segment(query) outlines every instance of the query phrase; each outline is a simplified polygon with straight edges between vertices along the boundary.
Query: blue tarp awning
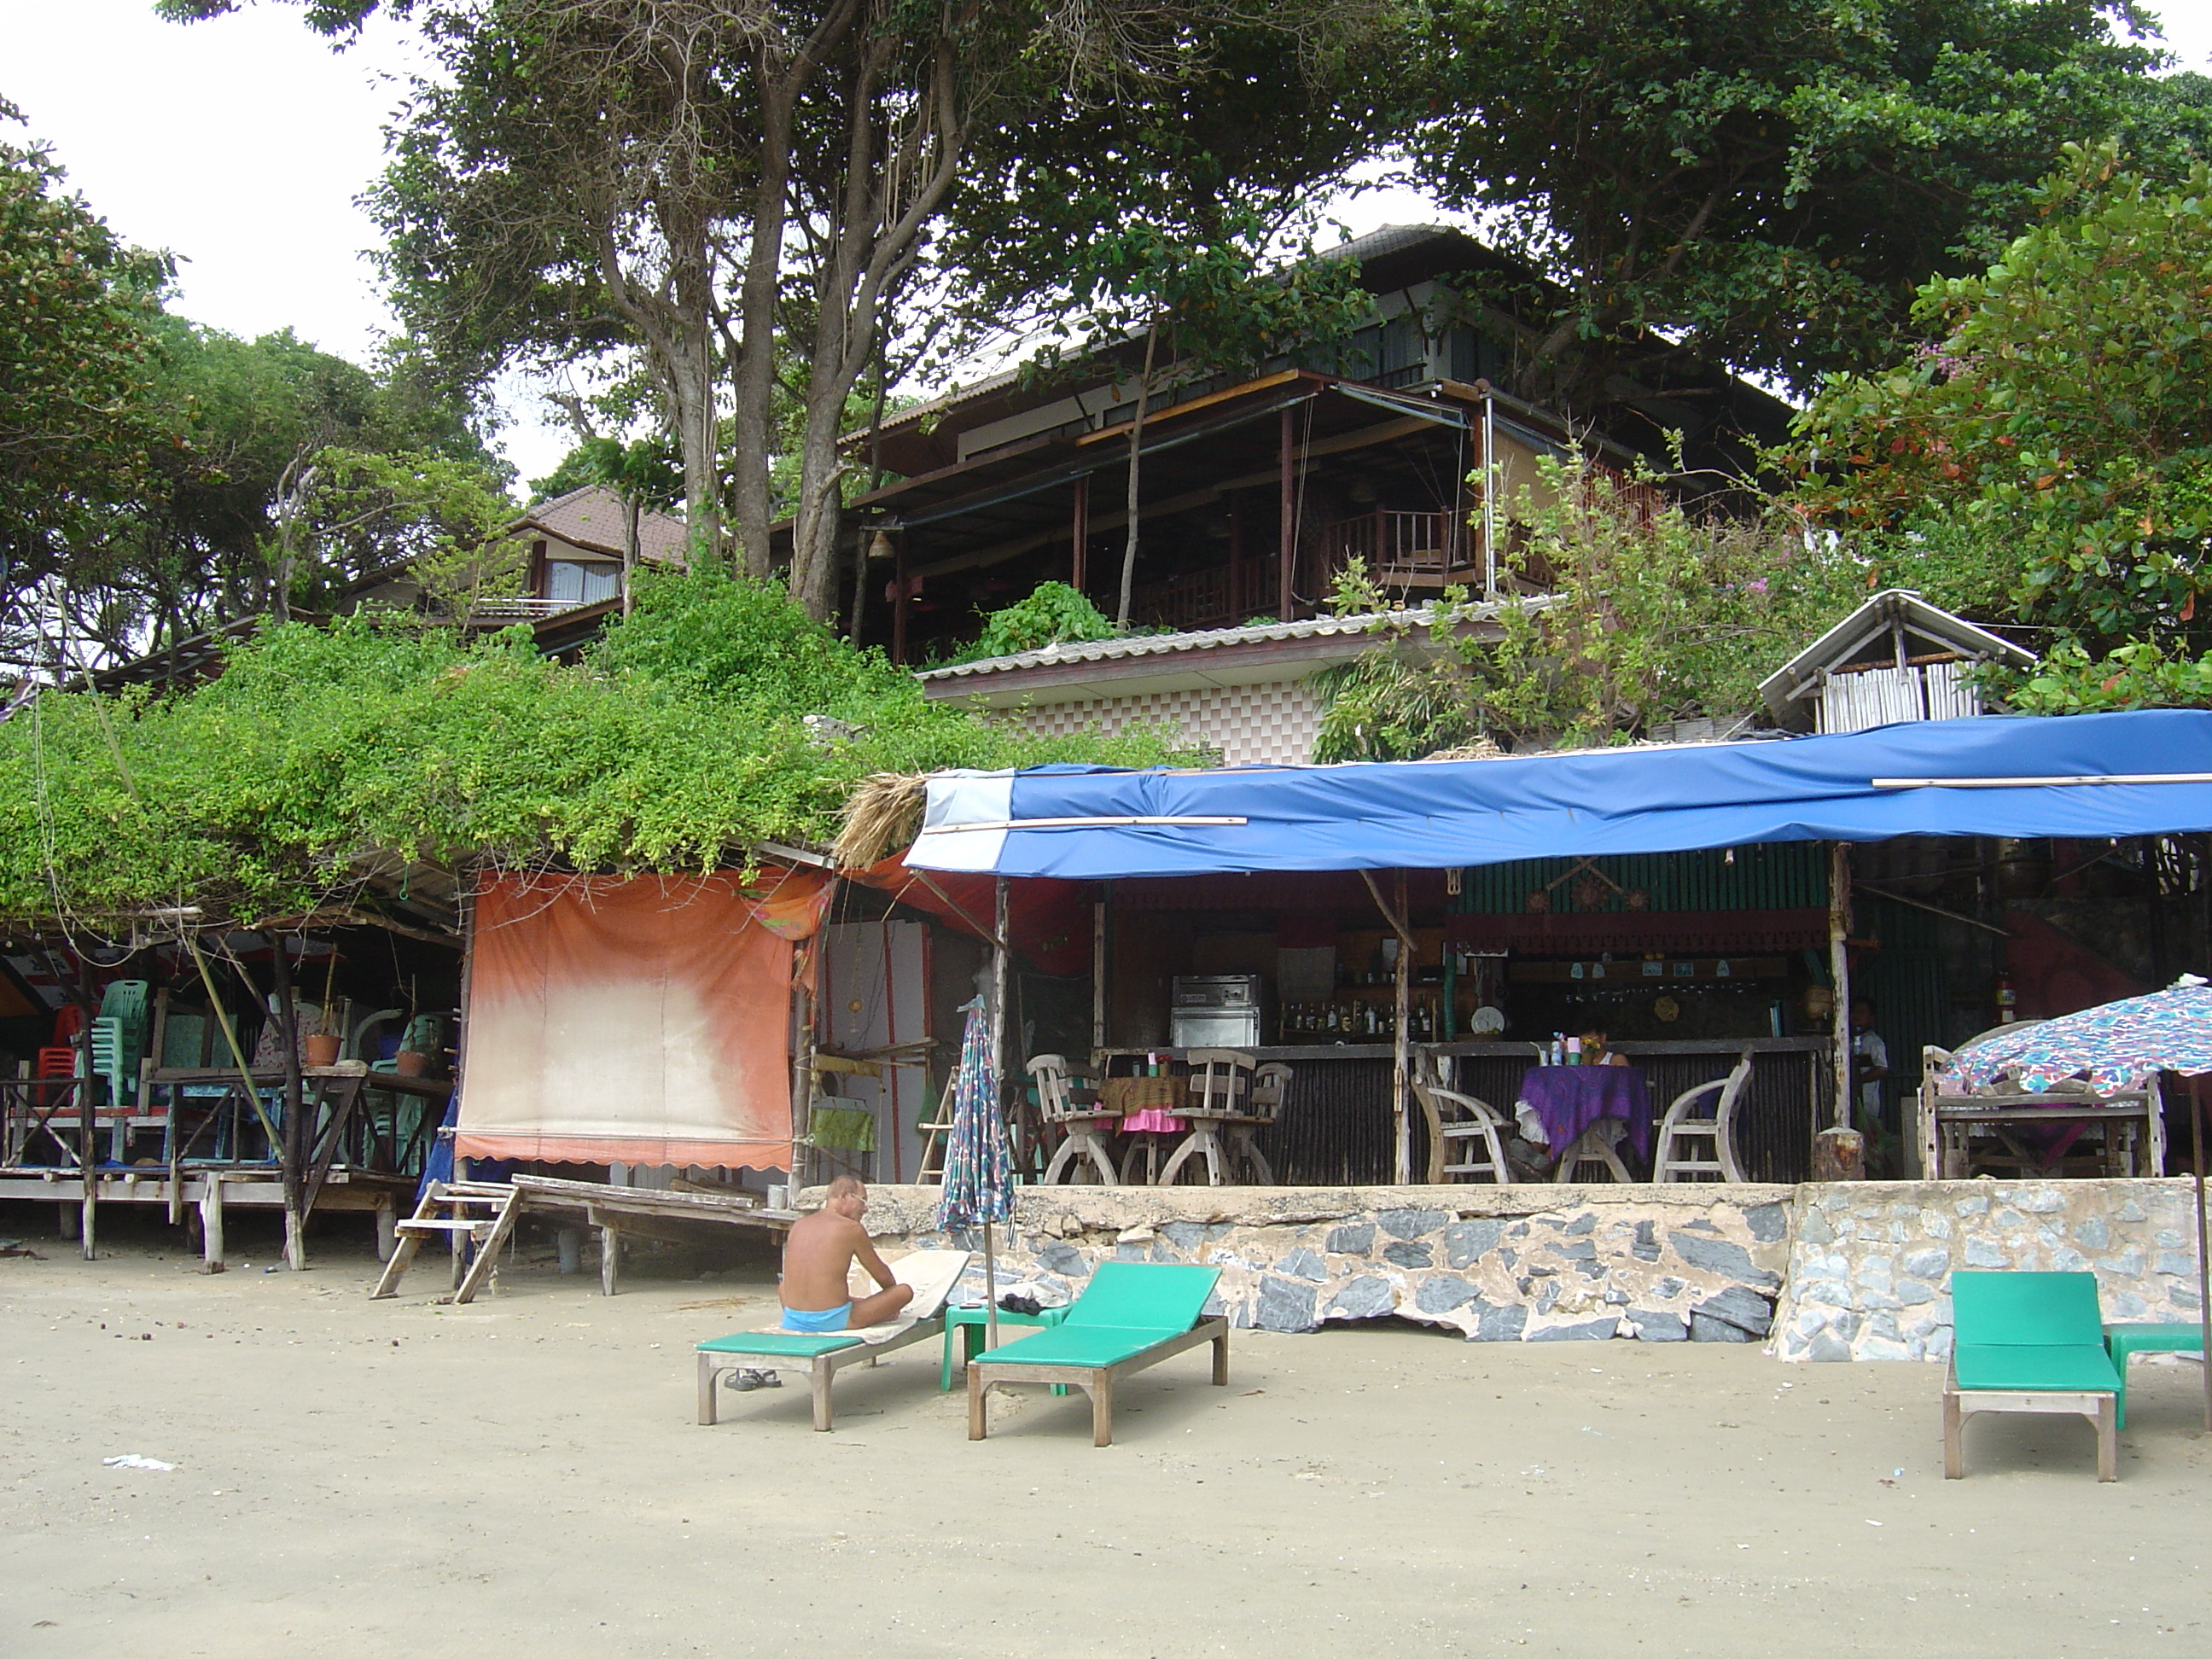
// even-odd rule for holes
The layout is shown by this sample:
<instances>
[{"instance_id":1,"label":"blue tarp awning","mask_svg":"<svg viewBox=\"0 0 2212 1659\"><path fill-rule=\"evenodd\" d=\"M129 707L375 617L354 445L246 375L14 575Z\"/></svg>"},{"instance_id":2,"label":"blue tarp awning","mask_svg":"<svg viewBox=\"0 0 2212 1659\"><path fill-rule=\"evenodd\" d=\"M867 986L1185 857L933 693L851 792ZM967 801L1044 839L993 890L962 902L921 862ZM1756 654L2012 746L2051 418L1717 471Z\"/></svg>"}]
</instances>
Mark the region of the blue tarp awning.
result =
<instances>
[{"instance_id":1,"label":"blue tarp awning","mask_svg":"<svg viewBox=\"0 0 2212 1659\"><path fill-rule=\"evenodd\" d=\"M1009 773L945 774L930 780L925 829L906 861L926 869L1085 879L1291 871L1456 867L1546 857L1668 852L1794 840L1876 841L1912 835L2100 838L2212 830L2212 711L2165 710L2052 718L1982 717L1897 725L1848 735L1460 761L1201 771L1049 767Z\"/></svg>"}]
</instances>

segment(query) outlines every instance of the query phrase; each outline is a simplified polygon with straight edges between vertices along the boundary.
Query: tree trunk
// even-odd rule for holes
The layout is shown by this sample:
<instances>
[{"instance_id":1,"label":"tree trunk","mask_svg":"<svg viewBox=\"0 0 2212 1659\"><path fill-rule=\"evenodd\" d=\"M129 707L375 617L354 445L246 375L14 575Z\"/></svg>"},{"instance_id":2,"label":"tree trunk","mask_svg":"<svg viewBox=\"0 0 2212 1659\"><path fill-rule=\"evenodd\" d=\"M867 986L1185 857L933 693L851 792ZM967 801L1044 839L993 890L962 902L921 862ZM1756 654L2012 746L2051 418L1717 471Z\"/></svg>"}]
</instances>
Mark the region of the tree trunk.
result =
<instances>
[{"instance_id":1,"label":"tree trunk","mask_svg":"<svg viewBox=\"0 0 2212 1659\"><path fill-rule=\"evenodd\" d=\"M627 617L633 609L633 581L638 559L641 500L633 494L625 502L623 556L621 574L620 603L621 614Z\"/></svg>"},{"instance_id":2,"label":"tree trunk","mask_svg":"<svg viewBox=\"0 0 2212 1659\"><path fill-rule=\"evenodd\" d=\"M1146 353L1129 441L1127 501L1127 533L1119 591L1116 626L1124 631L1129 627L1134 574L1139 544L1140 446L1154 365L1158 325L1157 313L1147 330Z\"/></svg>"}]
</instances>

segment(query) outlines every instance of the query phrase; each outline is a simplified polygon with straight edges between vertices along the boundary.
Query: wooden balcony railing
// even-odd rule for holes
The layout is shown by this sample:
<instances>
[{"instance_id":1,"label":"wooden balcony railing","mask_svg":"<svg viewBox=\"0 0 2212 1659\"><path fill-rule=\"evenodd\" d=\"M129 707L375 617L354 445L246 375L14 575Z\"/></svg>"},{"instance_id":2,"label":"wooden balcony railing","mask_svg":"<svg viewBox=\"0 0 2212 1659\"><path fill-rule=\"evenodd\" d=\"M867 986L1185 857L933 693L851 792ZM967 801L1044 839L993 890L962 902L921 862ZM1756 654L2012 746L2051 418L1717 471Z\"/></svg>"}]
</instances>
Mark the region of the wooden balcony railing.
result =
<instances>
[{"instance_id":1,"label":"wooden balcony railing","mask_svg":"<svg viewBox=\"0 0 2212 1659\"><path fill-rule=\"evenodd\" d=\"M1389 586L1437 588L1467 578L1468 537L1453 514L1443 512L1410 512L1380 509L1327 526L1322 532L1322 548L1329 571L1340 569L1353 557L1363 559L1370 579Z\"/></svg>"}]
</instances>

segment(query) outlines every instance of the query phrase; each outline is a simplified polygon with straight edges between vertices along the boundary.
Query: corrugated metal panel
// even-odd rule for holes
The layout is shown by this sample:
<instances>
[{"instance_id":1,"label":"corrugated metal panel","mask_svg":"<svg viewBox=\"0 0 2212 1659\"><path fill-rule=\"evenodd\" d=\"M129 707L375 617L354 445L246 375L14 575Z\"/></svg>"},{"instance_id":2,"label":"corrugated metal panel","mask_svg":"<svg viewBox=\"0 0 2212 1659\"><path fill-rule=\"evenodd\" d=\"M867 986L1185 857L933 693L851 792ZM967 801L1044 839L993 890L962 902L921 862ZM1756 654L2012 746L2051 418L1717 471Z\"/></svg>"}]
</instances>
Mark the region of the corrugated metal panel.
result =
<instances>
[{"instance_id":1,"label":"corrugated metal panel","mask_svg":"<svg viewBox=\"0 0 2212 1659\"><path fill-rule=\"evenodd\" d=\"M1279 1184L1296 1186L1374 1185L1393 1180L1393 1122L1389 1103L1392 1064L1389 1060L1349 1059L1295 1062L1288 1094L1275 1125L1255 1137Z\"/></svg>"},{"instance_id":2,"label":"corrugated metal panel","mask_svg":"<svg viewBox=\"0 0 2212 1659\"><path fill-rule=\"evenodd\" d=\"M1826 854L1819 842L1759 844L1735 848L1607 858L1589 861L1613 887L1599 883L1603 896L1587 911L1577 891L1587 885L1580 859L1528 860L1468 868L1463 872L1462 894L1449 907L1458 914L1503 915L1528 912L1530 893L1543 892L1551 914L1800 909L1826 904ZM1642 905L1632 902L1635 894L1644 896Z\"/></svg>"}]
</instances>

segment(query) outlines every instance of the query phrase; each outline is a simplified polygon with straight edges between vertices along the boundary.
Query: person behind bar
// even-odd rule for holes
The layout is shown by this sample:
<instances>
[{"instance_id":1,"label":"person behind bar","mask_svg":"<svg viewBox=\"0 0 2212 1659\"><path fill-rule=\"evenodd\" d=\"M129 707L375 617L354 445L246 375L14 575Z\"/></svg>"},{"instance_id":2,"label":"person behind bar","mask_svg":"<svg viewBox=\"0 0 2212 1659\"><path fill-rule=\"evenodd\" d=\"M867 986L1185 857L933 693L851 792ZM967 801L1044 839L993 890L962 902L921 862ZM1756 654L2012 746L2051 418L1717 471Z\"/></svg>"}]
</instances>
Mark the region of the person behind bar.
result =
<instances>
[{"instance_id":1,"label":"person behind bar","mask_svg":"<svg viewBox=\"0 0 2212 1659\"><path fill-rule=\"evenodd\" d=\"M1581 1048L1582 1063L1585 1066L1627 1066L1626 1056L1608 1049L1607 1033L1601 1029L1594 1027L1581 1034Z\"/></svg>"},{"instance_id":2,"label":"person behind bar","mask_svg":"<svg viewBox=\"0 0 2212 1659\"><path fill-rule=\"evenodd\" d=\"M891 1318L912 1298L912 1287L898 1283L871 1243L861 1223L867 1204L866 1187L856 1177L841 1175L830 1182L823 1207L794 1223L787 1234L781 1288L785 1330L817 1334L867 1327ZM856 1258L883 1290L856 1301L850 1297L848 1275Z\"/></svg>"}]
</instances>

